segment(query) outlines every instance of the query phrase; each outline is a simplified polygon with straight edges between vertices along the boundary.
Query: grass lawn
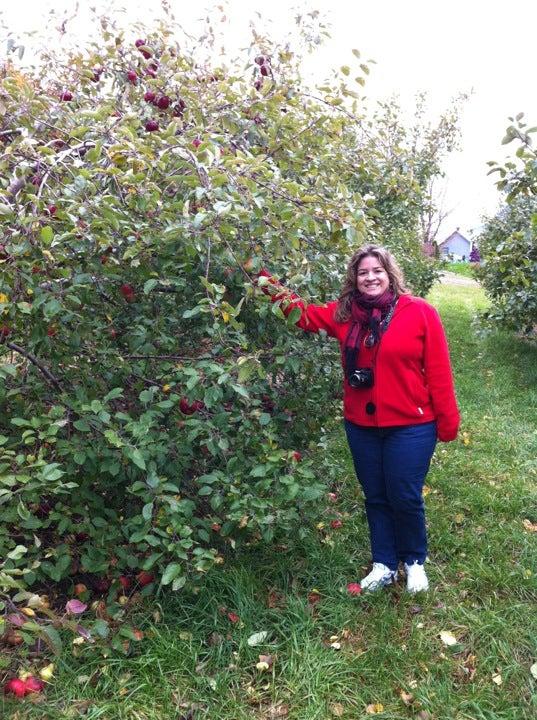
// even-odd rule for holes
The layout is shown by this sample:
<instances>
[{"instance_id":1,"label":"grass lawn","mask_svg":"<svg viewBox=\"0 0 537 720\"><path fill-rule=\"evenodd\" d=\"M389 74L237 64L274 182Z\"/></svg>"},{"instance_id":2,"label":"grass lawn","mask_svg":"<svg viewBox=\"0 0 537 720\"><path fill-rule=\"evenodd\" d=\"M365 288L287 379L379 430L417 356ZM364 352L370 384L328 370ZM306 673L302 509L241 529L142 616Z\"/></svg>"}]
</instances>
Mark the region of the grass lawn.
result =
<instances>
[{"instance_id":1,"label":"grass lawn","mask_svg":"<svg viewBox=\"0 0 537 720\"><path fill-rule=\"evenodd\" d=\"M473 278L475 277L474 264L467 262L450 262L445 264L444 270L468 277Z\"/></svg>"},{"instance_id":2,"label":"grass lawn","mask_svg":"<svg viewBox=\"0 0 537 720\"><path fill-rule=\"evenodd\" d=\"M471 323L476 310L485 304L481 288L442 285L429 298L441 311L449 336L463 418L460 438L451 444L439 444L428 479L426 498L430 537L429 575L433 590L420 596L407 596L402 583L390 590L353 598L346 593L346 584L359 578L367 567L369 555L365 517L341 423L336 422L319 454L328 452L341 471L340 501L335 509L342 513L343 528L318 532L309 542L246 552L208 576L205 589L197 595L161 596L159 608L150 608L145 617L146 636L134 657L59 661L55 683L48 688L45 702L38 705L6 704L3 717L59 719L84 717L90 720L271 720L326 720L336 717L435 720L523 720L537 717L537 683L529 669L537 660L537 503L537 349L507 335L479 336ZM261 643L251 647L247 640L258 631L268 633ZM334 506L319 507L320 520L334 517ZM260 654L268 656L269 669L256 669ZM440 633L451 633L457 644L448 647ZM234 624L222 610L223 606L241 618Z\"/></svg>"}]
</instances>

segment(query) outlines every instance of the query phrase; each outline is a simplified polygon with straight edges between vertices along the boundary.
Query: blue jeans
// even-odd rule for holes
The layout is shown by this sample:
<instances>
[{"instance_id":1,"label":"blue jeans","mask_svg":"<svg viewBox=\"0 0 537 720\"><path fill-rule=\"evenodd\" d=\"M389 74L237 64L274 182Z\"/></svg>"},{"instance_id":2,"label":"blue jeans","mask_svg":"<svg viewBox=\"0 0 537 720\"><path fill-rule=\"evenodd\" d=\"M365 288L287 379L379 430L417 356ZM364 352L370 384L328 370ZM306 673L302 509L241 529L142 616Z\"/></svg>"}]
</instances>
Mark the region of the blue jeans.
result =
<instances>
[{"instance_id":1,"label":"blue jeans","mask_svg":"<svg viewBox=\"0 0 537 720\"><path fill-rule=\"evenodd\" d=\"M436 444L436 422L405 426L374 428L359 426L345 419L345 428L357 476L364 492L366 512L369 528L373 562L383 563L393 570L397 569L399 561L410 563L416 562L424 563L427 552L427 541L424 506L422 491L425 479Z\"/></svg>"}]
</instances>

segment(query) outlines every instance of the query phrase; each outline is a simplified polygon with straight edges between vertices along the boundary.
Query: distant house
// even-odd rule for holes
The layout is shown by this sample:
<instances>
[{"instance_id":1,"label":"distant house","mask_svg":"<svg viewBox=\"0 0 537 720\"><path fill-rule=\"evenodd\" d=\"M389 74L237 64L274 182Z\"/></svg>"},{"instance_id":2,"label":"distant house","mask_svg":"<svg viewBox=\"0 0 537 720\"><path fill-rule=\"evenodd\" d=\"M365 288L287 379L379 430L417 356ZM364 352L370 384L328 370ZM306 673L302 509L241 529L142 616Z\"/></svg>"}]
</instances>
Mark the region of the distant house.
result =
<instances>
[{"instance_id":1,"label":"distant house","mask_svg":"<svg viewBox=\"0 0 537 720\"><path fill-rule=\"evenodd\" d=\"M461 234L458 227L454 232L438 245L439 253L441 258L448 258L456 261L460 260L468 262L473 243Z\"/></svg>"}]
</instances>

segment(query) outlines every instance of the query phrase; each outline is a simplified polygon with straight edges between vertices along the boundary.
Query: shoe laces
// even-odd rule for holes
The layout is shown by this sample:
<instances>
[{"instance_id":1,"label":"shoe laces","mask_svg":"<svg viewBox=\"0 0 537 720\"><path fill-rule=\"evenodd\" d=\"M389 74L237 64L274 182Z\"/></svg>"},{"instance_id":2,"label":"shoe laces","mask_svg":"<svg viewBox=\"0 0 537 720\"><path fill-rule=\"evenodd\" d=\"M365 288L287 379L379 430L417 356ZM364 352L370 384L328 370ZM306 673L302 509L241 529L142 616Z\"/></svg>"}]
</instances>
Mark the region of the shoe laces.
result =
<instances>
[{"instance_id":1,"label":"shoe laces","mask_svg":"<svg viewBox=\"0 0 537 720\"><path fill-rule=\"evenodd\" d=\"M376 582L388 576L392 577L395 573L391 569L382 563L374 562L371 572L363 579L369 582Z\"/></svg>"}]
</instances>

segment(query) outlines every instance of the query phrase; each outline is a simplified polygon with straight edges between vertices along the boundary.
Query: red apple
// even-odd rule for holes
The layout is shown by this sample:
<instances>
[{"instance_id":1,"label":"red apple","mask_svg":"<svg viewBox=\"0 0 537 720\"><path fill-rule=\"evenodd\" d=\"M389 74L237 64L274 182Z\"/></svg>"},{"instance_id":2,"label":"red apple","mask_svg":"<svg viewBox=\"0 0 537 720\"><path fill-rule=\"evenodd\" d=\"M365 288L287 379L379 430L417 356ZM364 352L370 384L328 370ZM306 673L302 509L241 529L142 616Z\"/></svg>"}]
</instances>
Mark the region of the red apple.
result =
<instances>
[{"instance_id":1,"label":"red apple","mask_svg":"<svg viewBox=\"0 0 537 720\"><path fill-rule=\"evenodd\" d=\"M180 410L183 414L188 415L192 415L195 411L187 399L188 398L181 398L179 405Z\"/></svg>"},{"instance_id":2,"label":"red apple","mask_svg":"<svg viewBox=\"0 0 537 720\"><path fill-rule=\"evenodd\" d=\"M159 109L163 109L164 110L168 108L169 108L171 101L168 95L162 95L157 99L156 104Z\"/></svg>"},{"instance_id":3,"label":"red apple","mask_svg":"<svg viewBox=\"0 0 537 720\"><path fill-rule=\"evenodd\" d=\"M338 519L335 519L331 521L330 525L332 529L338 529L342 527L343 525L342 521Z\"/></svg>"},{"instance_id":4,"label":"red apple","mask_svg":"<svg viewBox=\"0 0 537 720\"><path fill-rule=\"evenodd\" d=\"M11 329L8 325L4 324L5 325L0 326L0 338L4 338L8 337L11 333Z\"/></svg>"},{"instance_id":5,"label":"red apple","mask_svg":"<svg viewBox=\"0 0 537 720\"><path fill-rule=\"evenodd\" d=\"M55 325L49 325L47 329L47 336L52 337L54 337L57 333L57 327L53 326Z\"/></svg>"},{"instance_id":6,"label":"red apple","mask_svg":"<svg viewBox=\"0 0 537 720\"><path fill-rule=\"evenodd\" d=\"M136 85L138 81L138 76L135 70L129 70L127 73L127 79L131 84Z\"/></svg>"},{"instance_id":7,"label":"red apple","mask_svg":"<svg viewBox=\"0 0 537 720\"><path fill-rule=\"evenodd\" d=\"M155 92L149 90L145 92L143 97L145 101L150 103L154 103L156 96Z\"/></svg>"},{"instance_id":8,"label":"red apple","mask_svg":"<svg viewBox=\"0 0 537 720\"><path fill-rule=\"evenodd\" d=\"M302 458L302 454L298 451L294 451L292 456L293 458L296 462L300 462Z\"/></svg>"},{"instance_id":9,"label":"red apple","mask_svg":"<svg viewBox=\"0 0 537 720\"><path fill-rule=\"evenodd\" d=\"M60 96L60 100L62 101L66 101L67 102L72 100L73 96L71 92L67 90L68 91L63 91Z\"/></svg>"},{"instance_id":10,"label":"red apple","mask_svg":"<svg viewBox=\"0 0 537 720\"><path fill-rule=\"evenodd\" d=\"M144 48L140 50L140 51L146 59L150 57L151 57L151 53L147 50L145 49L146 41L142 39L139 39L135 41L135 46L138 48Z\"/></svg>"},{"instance_id":11,"label":"red apple","mask_svg":"<svg viewBox=\"0 0 537 720\"><path fill-rule=\"evenodd\" d=\"M32 676L28 676L25 681L26 692L41 692L45 689L45 684L43 681Z\"/></svg>"},{"instance_id":12,"label":"red apple","mask_svg":"<svg viewBox=\"0 0 537 720\"><path fill-rule=\"evenodd\" d=\"M234 613L230 611L228 613L227 611L227 616L230 622L234 624L238 623L240 621L240 617L235 613Z\"/></svg>"},{"instance_id":13,"label":"red apple","mask_svg":"<svg viewBox=\"0 0 537 720\"><path fill-rule=\"evenodd\" d=\"M269 69L267 65L263 64L260 68L261 75L266 77L267 76L269 75Z\"/></svg>"},{"instance_id":14,"label":"red apple","mask_svg":"<svg viewBox=\"0 0 537 720\"><path fill-rule=\"evenodd\" d=\"M338 498L338 496L337 494L333 492L329 492L327 495L327 497L329 501L334 503L337 502Z\"/></svg>"},{"instance_id":15,"label":"red apple","mask_svg":"<svg viewBox=\"0 0 537 720\"><path fill-rule=\"evenodd\" d=\"M57 208L55 205L49 205L47 208L47 213L52 216L56 214Z\"/></svg>"},{"instance_id":16,"label":"red apple","mask_svg":"<svg viewBox=\"0 0 537 720\"><path fill-rule=\"evenodd\" d=\"M211 524L211 528L214 532L218 532L221 530L221 526L220 524L215 522Z\"/></svg>"},{"instance_id":17,"label":"red apple","mask_svg":"<svg viewBox=\"0 0 537 720\"><path fill-rule=\"evenodd\" d=\"M74 594L78 596L82 595L88 591L88 589L86 585L82 583L77 583L74 587Z\"/></svg>"},{"instance_id":18,"label":"red apple","mask_svg":"<svg viewBox=\"0 0 537 720\"><path fill-rule=\"evenodd\" d=\"M192 143L195 148L198 148L201 144L202 142L200 138L198 137L196 137Z\"/></svg>"},{"instance_id":19,"label":"red apple","mask_svg":"<svg viewBox=\"0 0 537 720\"><path fill-rule=\"evenodd\" d=\"M347 588L348 593L353 596L359 595L362 591L361 587L359 583L348 583Z\"/></svg>"},{"instance_id":20,"label":"red apple","mask_svg":"<svg viewBox=\"0 0 537 720\"><path fill-rule=\"evenodd\" d=\"M135 292L133 286L126 283L121 285L120 290L122 295L127 302L133 302L135 298Z\"/></svg>"},{"instance_id":21,"label":"red apple","mask_svg":"<svg viewBox=\"0 0 537 720\"><path fill-rule=\"evenodd\" d=\"M159 125L157 121L155 120L150 120L146 122L145 127L146 131L151 132L158 131L159 129Z\"/></svg>"},{"instance_id":22,"label":"red apple","mask_svg":"<svg viewBox=\"0 0 537 720\"><path fill-rule=\"evenodd\" d=\"M123 575L118 578L119 582L122 587L124 592L128 592L131 587L132 583L132 581L127 577Z\"/></svg>"},{"instance_id":23,"label":"red apple","mask_svg":"<svg viewBox=\"0 0 537 720\"><path fill-rule=\"evenodd\" d=\"M261 55L255 58L255 63L261 66L264 65L265 61L265 57Z\"/></svg>"},{"instance_id":24,"label":"red apple","mask_svg":"<svg viewBox=\"0 0 537 720\"><path fill-rule=\"evenodd\" d=\"M4 686L4 694L13 694L20 698L25 696L27 691L25 682L17 678L13 678L7 682Z\"/></svg>"},{"instance_id":25,"label":"red apple","mask_svg":"<svg viewBox=\"0 0 537 720\"><path fill-rule=\"evenodd\" d=\"M154 581L154 576L152 573L145 571L141 571L137 574L136 579L141 587L145 587Z\"/></svg>"}]
</instances>

